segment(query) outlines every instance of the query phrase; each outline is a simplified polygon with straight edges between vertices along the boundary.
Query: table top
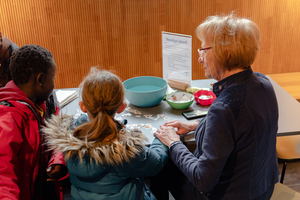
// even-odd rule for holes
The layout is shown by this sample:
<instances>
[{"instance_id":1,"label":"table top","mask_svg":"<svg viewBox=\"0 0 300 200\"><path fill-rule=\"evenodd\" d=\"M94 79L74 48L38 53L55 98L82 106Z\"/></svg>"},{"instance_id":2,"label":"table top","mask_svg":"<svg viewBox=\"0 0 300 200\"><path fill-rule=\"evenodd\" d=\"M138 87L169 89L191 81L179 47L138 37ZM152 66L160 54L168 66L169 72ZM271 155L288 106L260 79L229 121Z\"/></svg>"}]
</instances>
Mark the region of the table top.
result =
<instances>
[{"instance_id":1,"label":"table top","mask_svg":"<svg viewBox=\"0 0 300 200\"><path fill-rule=\"evenodd\" d=\"M283 88L292 96L297 100L300 101L300 72L293 72L291 73L283 73L273 74L269 74L269 78L270 77Z\"/></svg>"},{"instance_id":2,"label":"table top","mask_svg":"<svg viewBox=\"0 0 300 200\"><path fill-rule=\"evenodd\" d=\"M168 120L177 119L183 121L190 121L183 117L182 112L193 109L208 110L210 106L202 106L194 101L191 106L187 109L183 110L176 110L170 107L166 101L162 100L159 104L153 107L147 108L143 108L137 107L129 103L125 111L121 114L117 114L115 118L119 120L127 119L127 127L132 128L136 127L141 129L148 139L148 145L154 140L153 134L164 122ZM286 91L271 78L268 76L275 90L276 95L279 107L279 123L278 136L292 135L296 134L300 134L300 125L299 121L300 117L300 103L295 99ZM61 110L62 113L66 113L69 115L73 115L79 112L79 100L78 98L73 101L63 108ZM201 80L192 80L192 87L211 88L210 84L217 82L212 79L203 79ZM193 133L181 138L187 142L194 142ZM64 90L79 90L76 88L69 88L67 89L61 89Z\"/></svg>"},{"instance_id":3,"label":"table top","mask_svg":"<svg viewBox=\"0 0 300 200\"><path fill-rule=\"evenodd\" d=\"M276 95L278 103L279 111L278 132L277 135L280 136L291 135L300 134L300 125L299 121L300 117L300 103L269 76L267 76L271 82L274 88Z\"/></svg>"}]
</instances>

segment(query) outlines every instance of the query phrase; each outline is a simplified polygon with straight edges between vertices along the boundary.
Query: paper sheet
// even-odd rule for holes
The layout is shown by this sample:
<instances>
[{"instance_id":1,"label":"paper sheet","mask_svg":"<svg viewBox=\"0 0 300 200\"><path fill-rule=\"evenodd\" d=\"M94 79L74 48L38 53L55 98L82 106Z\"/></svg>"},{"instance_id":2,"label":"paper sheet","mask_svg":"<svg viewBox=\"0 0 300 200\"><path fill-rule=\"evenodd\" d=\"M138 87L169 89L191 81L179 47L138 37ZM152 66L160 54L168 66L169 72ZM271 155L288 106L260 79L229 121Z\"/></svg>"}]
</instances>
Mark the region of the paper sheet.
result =
<instances>
[{"instance_id":1,"label":"paper sheet","mask_svg":"<svg viewBox=\"0 0 300 200\"><path fill-rule=\"evenodd\" d=\"M191 59L192 55L191 52L192 40L192 36L167 32L162 32L162 41L163 63L163 78L168 81L169 80L173 80L185 83L189 86L191 85L191 77L192 67L191 63L192 63Z\"/></svg>"},{"instance_id":2,"label":"paper sheet","mask_svg":"<svg viewBox=\"0 0 300 200\"><path fill-rule=\"evenodd\" d=\"M56 95L59 103L60 103L61 108L62 108L77 98L77 92L74 90L58 90L57 92L56 90Z\"/></svg>"}]
</instances>

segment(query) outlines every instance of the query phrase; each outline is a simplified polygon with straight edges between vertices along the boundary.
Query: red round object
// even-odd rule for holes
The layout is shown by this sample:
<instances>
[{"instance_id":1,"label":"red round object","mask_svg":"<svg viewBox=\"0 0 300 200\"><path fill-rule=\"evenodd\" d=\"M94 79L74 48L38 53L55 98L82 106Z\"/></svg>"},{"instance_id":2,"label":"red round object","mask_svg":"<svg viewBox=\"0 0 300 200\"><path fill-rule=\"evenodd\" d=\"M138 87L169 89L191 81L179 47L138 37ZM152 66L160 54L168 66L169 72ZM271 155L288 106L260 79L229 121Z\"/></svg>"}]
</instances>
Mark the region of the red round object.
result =
<instances>
[{"instance_id":1,"label":"red round object","mask_svg":"<svg viewBox=\"0 0 300 200\"><path fill-rule=\"evenodd\" d=\"M211 91L203 90L199 90L198 92L194 93L195 101L200 104L205 106L210 105L211 105L216 98L215 94Z\"/></svg>"}]
</instances>

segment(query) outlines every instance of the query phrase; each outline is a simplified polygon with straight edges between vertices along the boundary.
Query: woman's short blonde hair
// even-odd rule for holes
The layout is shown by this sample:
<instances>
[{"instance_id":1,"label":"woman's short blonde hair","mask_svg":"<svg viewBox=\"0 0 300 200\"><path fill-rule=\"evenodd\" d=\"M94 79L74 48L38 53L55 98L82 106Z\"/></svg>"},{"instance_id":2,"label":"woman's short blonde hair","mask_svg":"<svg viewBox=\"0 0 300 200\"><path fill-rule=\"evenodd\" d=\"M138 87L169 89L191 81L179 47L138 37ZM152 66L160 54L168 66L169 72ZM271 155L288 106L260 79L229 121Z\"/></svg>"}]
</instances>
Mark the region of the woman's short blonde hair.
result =
<instances>
[{"instance_id":1,"label":"woman's short blonde hair","mask_svg":"<svg viewBox=\"0 0 300 200\"><path fill-rule=\"evenodd\" d=\"M256 57L258 51L260 47L260 34L258 26L254 22L249 19L237 17L234 13L222 16L220 15L213 16L209 16L206 20L197 27L196 32L197 37L202 41L210 40L212 43L212 49L214 57L215 64L221 67L225 70L230 70L238 68L248 68L254 61Z\"/></svg>"}]
</instances>

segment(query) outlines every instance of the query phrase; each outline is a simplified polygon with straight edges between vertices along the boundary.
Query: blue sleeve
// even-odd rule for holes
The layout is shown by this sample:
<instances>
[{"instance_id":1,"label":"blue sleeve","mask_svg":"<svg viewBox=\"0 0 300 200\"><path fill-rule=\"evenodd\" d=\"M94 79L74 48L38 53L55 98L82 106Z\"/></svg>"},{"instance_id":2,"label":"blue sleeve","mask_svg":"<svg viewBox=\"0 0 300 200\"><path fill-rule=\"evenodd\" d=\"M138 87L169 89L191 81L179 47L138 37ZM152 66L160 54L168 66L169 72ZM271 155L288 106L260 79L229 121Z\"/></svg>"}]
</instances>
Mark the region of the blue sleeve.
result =
<instances>
[{"instance_id":1,"label":"blue sleeve","mask_svg":"<svg viewBox=\"0 0 300 200\"><path fill-rule=\"evenodd\" d=\"M126 174L131 177L142 177L153 176L160 172L166 164L168 160L168 156L169 148L162 143L158 138L155 138L153 142L150 147L148 147L144 146L142 151L140 155L130 163L129 163L125 165L129 165L123 169L126 169Z\"/></svg>"},{"instance_id":2,"label":"blue sleeve","mask_svg":"<svg viewBox=\"0 0 300 200\"><path fill-rule=\"evenodd\" d=\"M205 193L211 191L218 181L227 159L234 147L234 141L232 135L234 129L232 121L234 117L231 112L231 110L220 102L218 102L211 107L207 116L207 119L205 123L201 122L196 130L195 135L203 131L201 136L196 138L197 149L199 152L200 157L195 157L194 154L189 151L185 145L179 143L173 146L170 150L170 157L174 163L194 185L198 190Z\"/></svg>"},{"instance_id":3,"label":"blue sleeve","mask_svg":"<svg viewBox=\"0 0 300 200\"><path fill-rule=\"evenodd\" d=\"M81 114L77 119L75 123L76 128L77 127L83 124L84 123L89 122L90 121L88 115L86 114Z\"/></svg>"}]
</instances>

